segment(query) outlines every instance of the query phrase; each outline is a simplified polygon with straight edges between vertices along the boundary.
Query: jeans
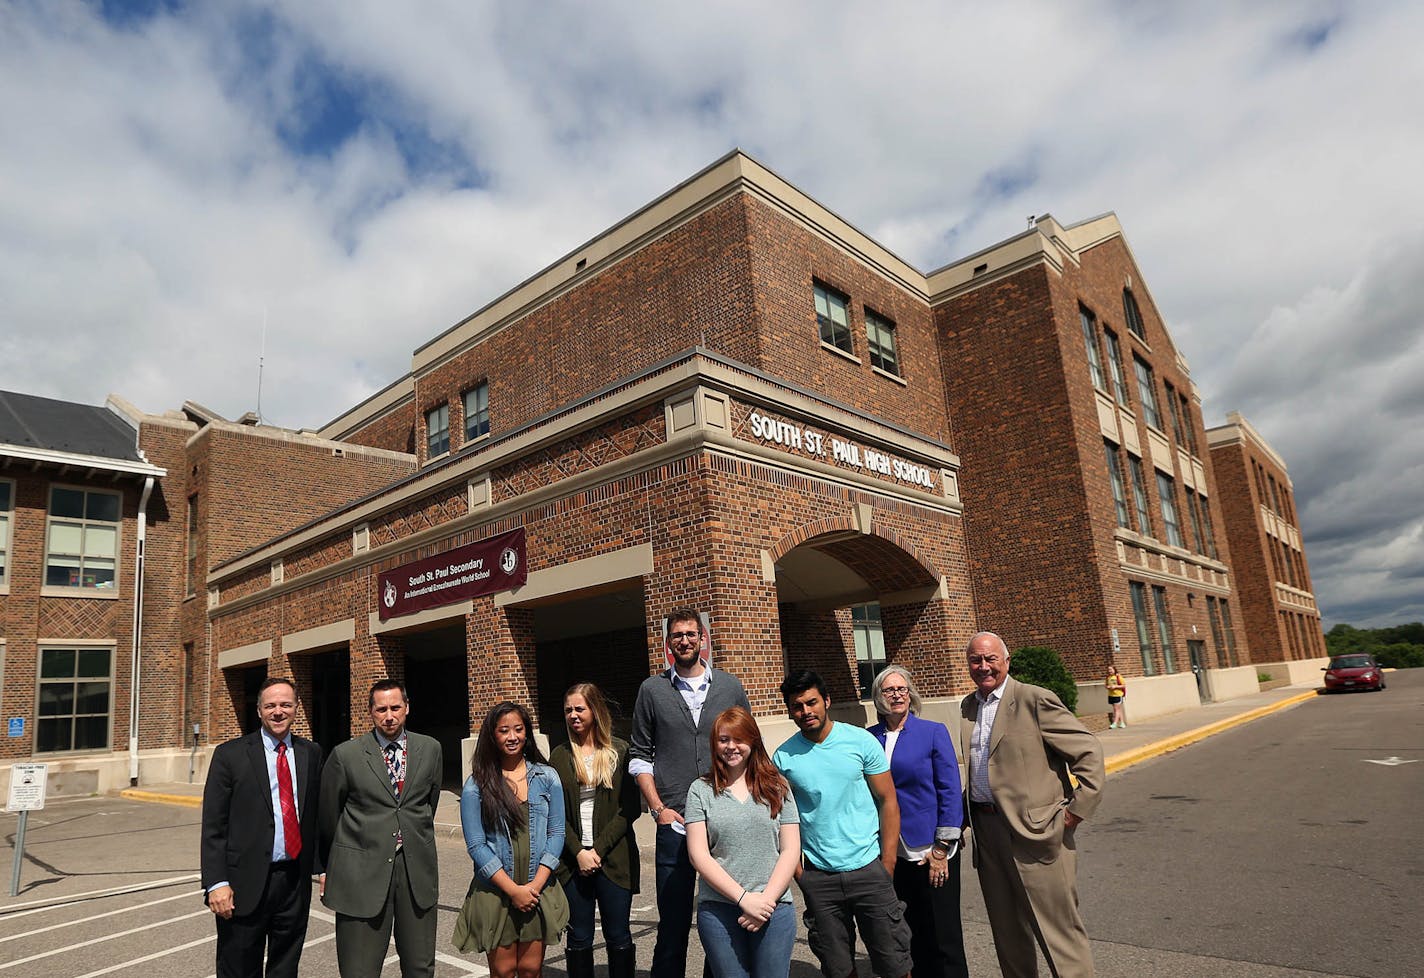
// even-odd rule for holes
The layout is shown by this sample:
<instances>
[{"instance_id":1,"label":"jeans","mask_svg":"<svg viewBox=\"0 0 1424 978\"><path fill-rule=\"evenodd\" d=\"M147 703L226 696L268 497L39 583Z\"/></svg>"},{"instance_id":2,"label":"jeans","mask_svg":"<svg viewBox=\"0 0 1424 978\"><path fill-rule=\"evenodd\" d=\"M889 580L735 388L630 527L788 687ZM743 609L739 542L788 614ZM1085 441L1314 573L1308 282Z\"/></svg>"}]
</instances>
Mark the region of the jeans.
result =
<instances>
[{"instance_id":1,"label":"jeans","mask_svg":"<svg viewBox=\"0 0 1424 978\"><path fill-rule=\"evenodd\" d=\"M688 857L685 836L676 832L669 825L659 825L656 831L655 864L656 896L659 920L650 978L685 978L687 950L692 923L696 876Z\"/></svg>"},{"instance_id":2,"label":"jeans","mask_svg":"<svg viewBox=\"0 0 1424 978\"><path fill-rule=\"evenodd\" d=\"M734 904L711 900L700 902L697 914L698 932L714 978L787 978L797 927L795 908L791 903L782 903L777 906L770 920L757 932L747 931L738 922L741 912Z\"/></svg>"},{"instance_id":3,"label":"jeans","mask_svg":"<svg viewBox=\"0 0 1424 978\"><path fill-rule=\"evenodd\" d=\"M598 910L605 944L610 948L628 947L633 944L630 926L632 892L613 883L601 870L589 876L574 874L564 887L570 907L570 924L566 947L572 950L592 949L594 945L595 904Z\"/></svg>"}]
</instances>

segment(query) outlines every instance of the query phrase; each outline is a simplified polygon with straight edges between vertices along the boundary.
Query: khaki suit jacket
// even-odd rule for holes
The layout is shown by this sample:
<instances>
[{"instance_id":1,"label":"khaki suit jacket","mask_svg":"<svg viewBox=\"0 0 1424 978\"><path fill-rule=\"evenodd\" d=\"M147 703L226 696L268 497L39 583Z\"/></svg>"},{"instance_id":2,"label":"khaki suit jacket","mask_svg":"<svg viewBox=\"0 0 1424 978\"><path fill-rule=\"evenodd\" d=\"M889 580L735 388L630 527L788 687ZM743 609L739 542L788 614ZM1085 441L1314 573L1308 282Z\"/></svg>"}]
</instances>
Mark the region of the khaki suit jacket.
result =
<instances>
[{"instance_id":1,"label":"khaki suit jacket","mask_svg":"<svg viewBox=\"0 0 1424 978\"><path fill-rule=\"evenodd\" d=\"M322 771L320 804L321 839L326 852L327 885L322 901L330 909L349 916L367 918L377 916L384 909L394 865L396 832L400 832L414 905L423 910L437 903L439 887L434 818L439 799L442 759L440 743L429 736L407 731L407 770L403 789L398 799L392 787L385 758L373 731L336 746Z\"/></svg>"},{"instance_id":2,"label":"khaki suit jacket","mask_svg":"<svg viewBox=\"0 0 1424 978\"><path fill-rule=\"evenodd\" d=\"M1014 836L1015 861L1052 862L1063 843L1065 809L1084 819L1090 818L1099 805L1105 777L1104 757L1099 740L1049 690L1005 677L1003 696L994 719L988 755L989 783L993 798ZM972 693L961 702L962 739L967 767L966 796L974 775L970 742L979 711L978 695ZM968 806L972 826L973 808Z\"/></svg>"}]
</instances>

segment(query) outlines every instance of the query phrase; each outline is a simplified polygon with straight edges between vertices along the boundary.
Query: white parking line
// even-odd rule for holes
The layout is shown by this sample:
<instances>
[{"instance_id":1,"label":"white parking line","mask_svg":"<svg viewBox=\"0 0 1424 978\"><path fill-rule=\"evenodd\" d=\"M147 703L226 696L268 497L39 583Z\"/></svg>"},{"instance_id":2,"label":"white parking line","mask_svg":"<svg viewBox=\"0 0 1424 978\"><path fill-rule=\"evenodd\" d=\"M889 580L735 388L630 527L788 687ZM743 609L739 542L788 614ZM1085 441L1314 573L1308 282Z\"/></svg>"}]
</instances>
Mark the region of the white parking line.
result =
<instances>
[{"instance_id":1,"label":"white parking line","mask_svg":"<svg viewBox=\"0 0 1424 978\"><path fill-rule=\"evenodd\" d=\"M462 969L461 978L482 978L490 973L485 966L438 951L434 954L436 961L451 965ZM314 909L311 913L311 917L335 925L335 916ZM399 960L398 955L393 953L383 961L382 969ZM334 937L334 933L323 939L328 939Z\"/></svg>"},{"instance_id":2,"label":"white parking line","mask_svg":"<svg viewBox=\"0 0 1424 978\"><path fill-rule=\"evenodd\" d=\"M204 938L128 961L115 964L77 977L80 978L94 978L127 968L134 965L140 964L201 945L215 940L215 934Z\"/></svg>"},{"instance_id":3,"label":"white parking line","mask_svg":"<svg viewBox=\"0 0 1424 978\"><path fill-rule=\"evenodd\" d=\"M136 933L149 930L194 917L210 915L210 911L206 909L118 932L75 944L69 945L1 964L0 970L5 970L19 965L127 936Z\"/></svg>"},{"instance_id":4,"label":"white parking line","mask_svg":"<svg viewBox=\"0 0 1424 978\"><path fill-rule=\"evenodd\" d=\"M181 883L198 881L200 877L197 873L188 875L88 892L62 897L56 897L0 908L0 920L8 920L70 905L84 900L161 888Z\"/></svg>"},{"instance_id":5,"label":"white parking line","mask_svg":"<svg viewBox=\"0 0 1424 978\"><path fill-rule=\"evenodd\" d=\"M134 911L177 900L193 900L194 894L186 892L180 894L133 906L126 907L103 913L86 916L70 921L47 926L0 938L0 943L11 941L63 928L89 923L96 920L117 915L128 914Z\"/></svg>"}]
</instances>

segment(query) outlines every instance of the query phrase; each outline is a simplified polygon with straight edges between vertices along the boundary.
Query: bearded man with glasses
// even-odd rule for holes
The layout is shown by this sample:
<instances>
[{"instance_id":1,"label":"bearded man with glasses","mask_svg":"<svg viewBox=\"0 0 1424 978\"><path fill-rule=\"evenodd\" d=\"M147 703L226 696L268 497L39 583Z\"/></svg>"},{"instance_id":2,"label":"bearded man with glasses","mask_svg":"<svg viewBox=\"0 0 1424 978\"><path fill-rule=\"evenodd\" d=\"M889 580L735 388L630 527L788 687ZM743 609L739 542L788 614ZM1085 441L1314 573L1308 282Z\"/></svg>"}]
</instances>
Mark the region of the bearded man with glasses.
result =
<instances>
[{"instance_id":1,"label":"bearded man with glasses","mask_svg":"<svg viewBox=\"0 0 1424 978\"><path fill-rule=\"evenodd\" d=\"M711 731L716 716L735 705L752 712L746 693L737 677L712 668L704 656L706 633L700 612L683 606L668 613L666 631L671 667L643 681L635 701L628 770L635 777L647 808L656 821L655 880L659 920L651 972L652 978L683 978L694 907L696 876L687 853L683 813L689 786L712 766Z\"/></svg>"}]
</instances>

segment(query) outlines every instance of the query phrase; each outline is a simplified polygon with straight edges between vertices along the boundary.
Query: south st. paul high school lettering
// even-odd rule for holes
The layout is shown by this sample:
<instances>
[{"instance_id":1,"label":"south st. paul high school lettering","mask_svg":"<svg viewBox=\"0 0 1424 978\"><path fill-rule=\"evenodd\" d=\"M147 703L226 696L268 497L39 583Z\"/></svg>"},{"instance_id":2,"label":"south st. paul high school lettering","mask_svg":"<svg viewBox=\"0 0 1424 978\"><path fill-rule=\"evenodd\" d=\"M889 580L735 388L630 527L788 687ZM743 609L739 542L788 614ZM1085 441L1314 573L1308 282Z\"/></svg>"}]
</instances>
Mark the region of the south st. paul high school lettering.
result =
<instances>
[{"instance_id":1,"label":"south st. paul high school lettering","mask_svg":"<svg viewBox=\"0 0 1424 978\"><path fill-rule=\"evenodd\" d=\"M380 574L378 580L378 616L381 621L524 585L527 579L525 529L521 527L423 559L405 564Z\"/></svg>"},{"instance_id":2,"label":"south st. paul high school lettering","mask_svg":"<svg viewBox=\"0 0 1424 978\"><path fill-rule=\"evenodd\" d=\"M803 427L753 411L747 418L750 433L755 439L773 443L848 467L890 476L900 481L916 484L932 491L939 491L937 473L929 468L911 463L868 447Z\"/></svg>"}]
</instances>

